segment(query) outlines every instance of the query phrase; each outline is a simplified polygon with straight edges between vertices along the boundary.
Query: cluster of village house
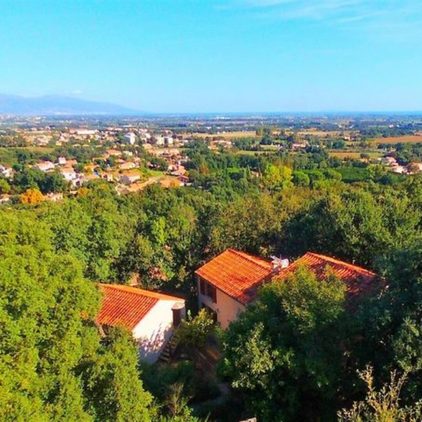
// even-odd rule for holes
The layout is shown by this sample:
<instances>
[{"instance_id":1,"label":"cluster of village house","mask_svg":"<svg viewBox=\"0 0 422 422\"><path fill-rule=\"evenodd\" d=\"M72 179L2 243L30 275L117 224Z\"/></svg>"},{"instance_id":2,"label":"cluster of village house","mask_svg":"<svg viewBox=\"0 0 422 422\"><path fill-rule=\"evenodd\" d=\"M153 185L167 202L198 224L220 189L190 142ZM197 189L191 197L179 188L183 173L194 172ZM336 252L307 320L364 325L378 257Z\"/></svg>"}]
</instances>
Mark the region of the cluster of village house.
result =
<instances>
[{"instance_id":1,"label":"cluster of village house","mask_svg":"<svg viewBox=\"0 0 422 422\"><path fill-rule=\"evenodd\" d=\"M142 179L140 173L136 169L140 167L141 161L140 157L134 157L132 152L128 151L122 151L115 149L109 149L99 158L105 160L113 157L116 163L114 168L109 168L105 170L98 170L98 166L93 163L86 165L83 173L77 173L73 168L79 163L75 160L68 160L64 157L59 157L56 163L49 161L41 161L32 166L44 172L50 172L56 170L63 176L65 180L71 183L72 187L80 187L83 182L95 179L102 178L110 182L116 182L125 185L130 185ZM185 181L186 170L182 163L186 159L178 155L174 155L169 151L163 155L167 158L169 174L179 177L181 181Z\"/></svg>"},{"instance_id":2,"label":"cluster of village house","mask_svg":"<svg viewBox=\"0 0 422 422\"><path fill-rule=\"evenodd\" d=\"M102 170L94 163L95 158L91 163L85 166L83 172L77 172L75 169L78 164L77 160L60 157L54 162L47 160L42 160L34 164L32 167L46 173L53 172L59 172L70 185L74 189L81 187L83 183L96 179L104 179L110 182L116 183L116 188L119 193L132 192L143 188L143 184L140 183L141 178L141 174L138 169L142 161L132 151L114 148L110 148L103 154L95 159L98 159L107 160L112 157L116 165ZM174 178L171 182L174 186L181 186L189 182L184 165L187 159L177 148L164 148L160 149L154 148L149 151L151 155L163 158L168 164L167 171L168 175ZM10 180L14 178L14 170L9 166L0 164L0 176ZM131 145L135 144L137 137L133 132L129 132L124 135L124 140L123 145ZM60 193L48 195L45 199L57 200L64 196ZM90 130L79 130L84 136L91 136L94 131ZM10 199L10 195L4 195L0 197L0 202L6 202ZM164 185L169 180L163 180ZM146 135L151 136L148 132Z\"/></svg>"},{"instance_id":3,"label":"cluster of village house","mask_svg":"<svg viewBox=\"0 0 422 422\"><path fill-rule=\"evenodd\" d=\"M383 158L382 158L381 162L388 167L389 167L392 172L400 174L413 174L422 172L422 163L418 163L414 162L406 166L400 165L397 161L393 156L387 156Z\"/></svg>"},{"instance_id":4,"label":"cluster of village house","mask_svg":"<svg viewBox=\"0 0 422 422\"><path fill-rule=\"evenodd\" d=\"M88 143L94 141L100 143L115 142L117 138L121 142L128 145L135 145L139 139L148 148L154 146L162 147L181 146L189 141L184 136L174 134L171 130L165 129L159 131L127 125L120 127L109 127L101 129L75 128L67 128L59 130L50 127L25 129L18 129L17 132L29 145L44 146L51 145L52 140L56 146L63 145L70 142Z\"/></svg>"},{"instance_id":5,"label":"cluster of village house","mask_svg":"<svg viewBox=\"0 0 422 422\"><path fill-rule=\"evenodd\" d=\"M95 141L100 143L113 142L117 139L121 142L128 145L135 145L139 140L147 150L156 147L178 147L183 146L191 140L192 136L177 134L168 129L156 130L128 125L120 127L108 127L103 129L69 128L61 130L57 130L49 127L41 128L21 129L16 132L30 145L44 146L50 145L54 138L56 147L70 142L74 143L76 142L85 143ZM211 147L225 147L230 148L233 142L218 134L208 136L209 143Z\"/></svg>"},{"instance_id":6,"label":"cluster of village house","mask_svg":"<svg viewBox=\"0 0 422 422\"><path fill-rule=\"evenodd\" d=\"M123 145L132 146L140 142L149 153L161 157L167 161L169 174L178 178L172 182L176 185L182 185L188 182L185 169L183 165L187 159L181 152L180 148L190 141L190 138L182 135L177 135L170 130L153 131L147 128L129 126L110 127L102 129L72 128L59 131L48 127L42 129L36 128L21 130L17 131L26 141L30 145L44 146L49 144L54 137L56 146L63 145L71 141L75 144L85 145L95 140L100 143L111 142ZM33 166L45 172L59 171L74 189L93 179L103 178L110 182L114 182L121 186L117 188L119 193L135 191L144 188L140 183L141 175L137 170L141 160L128 150L124 151L112 148L98 158L106 160L112 156L116 161L116 167L98 171L98 167L93 162L85 168L85 173L75 172L75 166L79 163L75 160L67 160L60 156L57 162L45 161L38 162ZM380 161L394 173L409 174L422 172L422 163L412 163L408 166L401 166L390 153ZM216 134L206 138L210 148L229 148L233 146L231 141ZM13 169L0 163L0 176L9 179L13 178ZM304 141L292 145L293 150L302 150L306 148L308 143ZM51 196L54 200L61 194Z\"/></svg>"},{"instance_id":7,"label":"cluster of village house","mask_svg":"<svg viewBox=\"0 0 422 422\"><path fill-rule=\"evenodd\" d=\"M269 260L258 257L233 249L228 249L204 264L195 272L197 280L198 304L200 308L206 308L218 324L225 330L247 306L256 300L258 290L263 284L281 282L300 267L305 266L314 273L320 282L324 282L328 271L345 283L348 300L352 302L361 296L374 290L379 284L379 278L375 273L357 266L331 257L309 252L292 263L287 260L274 258ZM185 314L185 302L183 298L146 290L137 287L108 284L101 284L102 298L102 305L96 320L98 327L121 326L131 331L138 344L141 358L151 363L157 361Z\"/></svg>"}]
</instances>

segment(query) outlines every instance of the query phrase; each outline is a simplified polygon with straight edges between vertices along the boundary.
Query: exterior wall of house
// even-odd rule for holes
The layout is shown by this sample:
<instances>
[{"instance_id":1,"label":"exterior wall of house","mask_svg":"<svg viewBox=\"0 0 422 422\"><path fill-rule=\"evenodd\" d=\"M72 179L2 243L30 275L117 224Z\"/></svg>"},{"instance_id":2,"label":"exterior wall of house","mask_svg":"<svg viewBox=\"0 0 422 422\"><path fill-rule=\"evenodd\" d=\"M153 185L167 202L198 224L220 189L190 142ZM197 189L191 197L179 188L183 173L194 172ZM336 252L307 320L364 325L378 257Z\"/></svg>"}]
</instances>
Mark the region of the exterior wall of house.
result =
<instances>
[{"instance_id":1,"label":"exterior wall of house","mask_svg":"<svg viewBox=\"0 0 422 422\"><path fill-rule=\"evenodd\" d=\"M132 332L133 335L138 344L141 359L149 363L153 363L157 361L168 340L170 339L173 333L173 314L172 309L173 305L180 302L185 302L181 299L176 300L159 300L154 306L137 325Z\"/></svg>"},{"instance_id":2,"label":"exterior wall of house","mask_svg":"<svg viewBox=\"0 0 422 422\"><path fill-rule=\"evenodd\" d=\"M213 303L211 298L200 293L199 278L198 280L198 295L199 307L202 307L204 305L215 311L217 316L217 320L223 329L226 329L231 322L236 319L241 312L245 310L245 306L218 289L216 289L216 303Z\"/></svg>"}]
</instances>

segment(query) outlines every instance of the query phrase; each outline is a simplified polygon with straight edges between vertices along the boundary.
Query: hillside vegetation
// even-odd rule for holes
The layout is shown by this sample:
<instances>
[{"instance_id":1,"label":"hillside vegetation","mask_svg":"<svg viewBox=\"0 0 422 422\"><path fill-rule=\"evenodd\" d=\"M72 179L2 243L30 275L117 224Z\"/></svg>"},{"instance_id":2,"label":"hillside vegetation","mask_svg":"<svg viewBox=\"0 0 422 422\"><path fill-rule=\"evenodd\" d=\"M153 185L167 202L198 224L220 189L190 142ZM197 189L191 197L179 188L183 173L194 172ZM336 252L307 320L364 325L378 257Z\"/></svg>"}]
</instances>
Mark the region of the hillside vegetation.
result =
<instances>
[{"instance_id":1,"label":"hillside vegetation","mask_svg":"<svg viewBox=\"0 0 422 422\"><path fill-rule=\"evenodd\" d=\"M376 389L389 381L392 370L407 376L397 407L413 406L421 398L422 342L422 177L417 175L394 181L373 169L350 167L344 169L305 168L293 171L283 160L260 162L257 157L213 154L200 148L190 150L192 187L166 189L153 185L136 194L120 196L105 182L92 183L80 190L76 197L37 205L4 205L0 210L0 414L1 420L193 421L209 414L209 420L235 420L256 415L259 421L336 420L338 412L365 398L366 389L358 374L370 364ZM304 269L280 287L270 286L262 290L257 302L220 337L222 352L219 377L231 387L231 395L226 404L205 409L191 405L187 382L171 368L160 368L169 384L161 388L150 374L160 369L139 370L135 346L127 333L116 330L103 339L92 321L99 307L98 281L126 283L135 272L144 286L187 295L192 313L196 314L193 272L199 265L229 247L265 256L297 257L308 251L319 252L362 265L377 272L388 287L362 301L353 312L345 304L344 291L335 279L320 284ZM182 382L183 389L173 388ZM257 168L262 177L253 174Z\"/></svg>"}]
</instances>

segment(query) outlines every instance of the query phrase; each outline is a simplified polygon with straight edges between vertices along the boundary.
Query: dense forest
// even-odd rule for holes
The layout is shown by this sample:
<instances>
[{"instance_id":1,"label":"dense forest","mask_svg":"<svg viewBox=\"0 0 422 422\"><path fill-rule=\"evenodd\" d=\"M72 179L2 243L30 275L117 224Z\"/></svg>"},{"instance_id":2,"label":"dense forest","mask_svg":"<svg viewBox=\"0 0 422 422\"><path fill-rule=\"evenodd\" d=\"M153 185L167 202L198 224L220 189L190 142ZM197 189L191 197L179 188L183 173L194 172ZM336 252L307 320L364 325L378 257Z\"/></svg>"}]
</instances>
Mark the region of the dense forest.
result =
<instances>
[{"instance_id":1,"label":"dense forest","mask_svg":"<svg viewBox=\"0 0 422 422\"><path fill-rule=\"evenodd\" d=\"M212 152L200 143L189 149L191 187L164 189L154 185L136 194L120 196L105 182L92 182L79 190L77 196L55 203L3 205L0 209L0 419L5 420L185 421L210 420L238 420L256 415L259 421L332 420L368 421L419 420L422 383L422 176L396 177L375 166L365 167L353 162L345 165L314 150L292 157L288 155L260 156ZM99 281L125 283L136 273L143 287L185 294L192 314L197 314L193 273L203 262L229 247L264 256L297 257L308 251L319 252L367 267L381 275L382 287L350 310L343 287L333 278L321 284L304 268L280 286L269 285L261 290L258 300L225 333L216 333L223 352L217 375L232 388L230 399L218 408L200 409L192 404L188 369L148 367L138 363L136 349L128 333L116 329L103 339L93 322L100 300L96 285ZM391 382L392 374L403 379L399 400L376 407L364 402L368 387L361 378L369 379L376 393ZM168 385L157 385L157 373Z\"/></svg>"}]
</instances>

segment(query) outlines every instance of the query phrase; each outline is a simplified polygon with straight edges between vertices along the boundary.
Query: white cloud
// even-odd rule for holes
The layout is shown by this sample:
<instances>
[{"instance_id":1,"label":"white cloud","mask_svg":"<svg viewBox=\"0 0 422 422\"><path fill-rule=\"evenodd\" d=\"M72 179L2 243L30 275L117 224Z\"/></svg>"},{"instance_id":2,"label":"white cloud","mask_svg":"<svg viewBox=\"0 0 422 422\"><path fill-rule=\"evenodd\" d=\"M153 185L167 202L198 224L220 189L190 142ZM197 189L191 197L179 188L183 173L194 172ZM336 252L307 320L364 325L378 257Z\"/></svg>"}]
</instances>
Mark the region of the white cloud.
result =
<instances>
[{"instance_id":1,"label":"white cloud","mask_svg":"<svg viewBox=\"0 0 422 422\"><path fill-rule=\"evenodd\" d=\"M420 23L422 20L422 2L419 0L230 0L231 7L241 8L254 11L263 17L275 18L283 20L322 21L333 21L337 23L347 23L369 21L379 21L396 23L398 20L415 19Z\"/></svg>"}]
</instances>

